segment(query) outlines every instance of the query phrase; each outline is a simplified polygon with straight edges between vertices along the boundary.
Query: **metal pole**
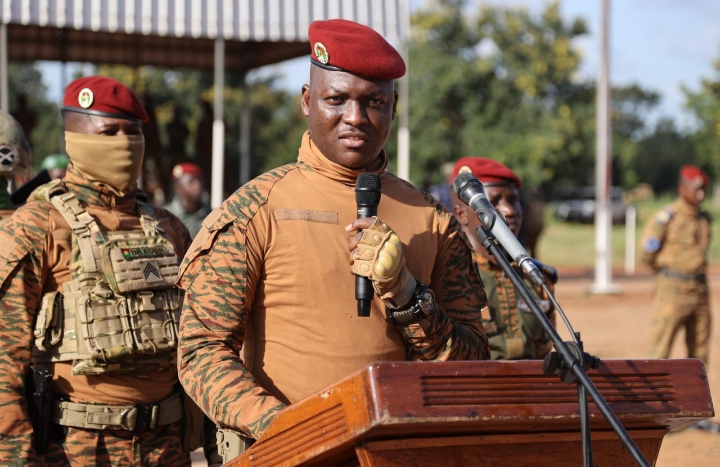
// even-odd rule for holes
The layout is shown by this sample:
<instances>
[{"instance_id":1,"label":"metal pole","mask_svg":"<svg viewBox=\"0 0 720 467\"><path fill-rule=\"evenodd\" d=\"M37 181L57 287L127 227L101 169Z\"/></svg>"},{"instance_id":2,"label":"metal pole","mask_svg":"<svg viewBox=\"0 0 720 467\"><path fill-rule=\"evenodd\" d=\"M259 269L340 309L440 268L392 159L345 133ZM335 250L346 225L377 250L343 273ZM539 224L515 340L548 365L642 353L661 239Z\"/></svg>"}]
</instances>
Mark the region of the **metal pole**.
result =
<instances>
[{"instance_id":1,"label":"metal pole","mask_svg":"<svg viewBox=\"0 0 720 467\"><path fill-rule=\"evenodd\" d=\"M400 35L400 44L401 54L405 60L407 72L404 77L399 80L399 112L398 145L398 176L405 180L410 180L410 176L409 172L410 162L409 148L410 144L409 119L409 51L410 29L410 15L409 2L400 2L400 16L402 19L402 31Z\"/></svg>"},{"instance_id":2,"label":"metal pole","mask_svg":"<svg viewBox=\"0 0 720 467\"><path fill-rule=\"evenodd\" d=\"M0 110L7 113L9 112L8 79L8 55L7 32L7 25L3 23L0 26Z\"/></svg>"},{"instance_id":3,"label":"metal pole","mask_svg":"<svg viewBox=\"0 0 720 467\"><path fill-rule=\"evenodd\" d=\"M224 188L223 184L224 176L224 122L223 118L224 76L224 62L225 46L223 37L216 37L215 42L214 85L215 89L214 102L214 117L212 139L212 161L211 184L211 206L214 208L219 206L222 202L224 198Z\"/></svg>"},{"instance_id":4,"label":"metal pole","mask_svg":"<svg viewBox=\"0 0 720 467\"><path fill-rule=\"evenodd\" d=\"M242 89L243 91L242 95L243 97L241 105L240 114L240 186L246 183L250 180L251 164L251 108L249 87L247 84L246 75L243 75Z\"/></svg>"},{"instance_id":5,"label":"metal pole","mask_svg":"<svg viewBox=\"0 0 720 467\"><path fill-rule=\"evenodd\" d=\"M628 206L626 210L625 224L626 234L625 242L626 241L625 271L626 275L633 275L635 271L635 244L637 211L634 206Z\"/></svg>"},{"instance_id":6,"label":"metal pole","mask_svg":"<svg viewBox=\"0 0 720 467\"><path fill-rule=\"evenodd\" d=\"M596 192L595 215L595 281L591 288L592 293L619 293L618 287L611 284L612 276L611 221L610 215L609 196L611 184L611 162L610 153L612 145L611 120L610 111L609 58L609 22L610 0L602 0L601 54L599 74L597 88L596 145Z\"/></svg>"}]
</instances>

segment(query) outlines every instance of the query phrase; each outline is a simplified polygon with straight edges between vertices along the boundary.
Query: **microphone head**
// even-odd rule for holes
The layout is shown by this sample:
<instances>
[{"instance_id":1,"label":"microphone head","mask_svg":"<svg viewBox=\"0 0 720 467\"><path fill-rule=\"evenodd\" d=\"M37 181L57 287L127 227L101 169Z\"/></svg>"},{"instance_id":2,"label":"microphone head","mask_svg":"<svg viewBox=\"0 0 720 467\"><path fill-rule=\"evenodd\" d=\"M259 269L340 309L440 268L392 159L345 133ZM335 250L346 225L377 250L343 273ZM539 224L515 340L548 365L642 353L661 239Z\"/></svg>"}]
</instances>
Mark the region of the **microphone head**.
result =
<instances>
[{"instance_id":1,"label":"microphone head","mask_svg":"<svg viewBox=\"0 0 720 467\"><path fill-rule=\"evenodd\" d=\"M355 193L357 205L364 206L371 206L379 204L381 196L381 180L379 175L375 173L364 173L359 174L356 183Z\"/></svg>"},{"instance_id":2,"label":"microphone head","mask_svg":"<svg viewBox=\"0 0 720 467\"><path fill-rule=\"evenodd\" d=\"M463 172L458 174L453 181L453 188L459 199L467 205L472 195L478 192L484 192L484 189L480 181L471 173L467 172ZM475 188L472 190L468 190L468 188Z\"/></svg>"}]
</instances>

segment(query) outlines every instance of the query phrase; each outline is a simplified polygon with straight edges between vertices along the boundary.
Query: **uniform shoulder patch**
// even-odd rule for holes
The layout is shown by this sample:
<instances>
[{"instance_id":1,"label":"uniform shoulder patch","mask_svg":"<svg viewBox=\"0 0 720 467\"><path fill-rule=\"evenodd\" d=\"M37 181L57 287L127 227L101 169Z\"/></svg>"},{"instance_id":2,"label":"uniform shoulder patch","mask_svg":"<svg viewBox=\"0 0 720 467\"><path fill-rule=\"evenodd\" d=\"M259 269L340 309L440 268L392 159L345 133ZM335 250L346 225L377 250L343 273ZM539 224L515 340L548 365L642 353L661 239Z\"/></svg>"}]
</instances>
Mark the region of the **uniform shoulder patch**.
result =
<instances>
[{"instance_id":1,"label":"uniform shoulder patch","mask_svg":"<svg viewBox=\"0 0 720 467\"><path fill-rule=\"evenodd\" d=\"M653 236L648 238L647 238L644 244L643 248L646 253L654 253L660 250L662 243L659 238Z\"/></svg>"},{"instance_id":2,"label":"uniform shoulder patch","mask_svg":"<svg viewBox=\"0 0 720 467\"><path fill-rule=\"evenodd\" d=\"M656 214L655 219L655 220L658 224L663 225L670 221L673 217L674 215L673 211L669 208L664 208Z\"/></svg>"}]
</instances>

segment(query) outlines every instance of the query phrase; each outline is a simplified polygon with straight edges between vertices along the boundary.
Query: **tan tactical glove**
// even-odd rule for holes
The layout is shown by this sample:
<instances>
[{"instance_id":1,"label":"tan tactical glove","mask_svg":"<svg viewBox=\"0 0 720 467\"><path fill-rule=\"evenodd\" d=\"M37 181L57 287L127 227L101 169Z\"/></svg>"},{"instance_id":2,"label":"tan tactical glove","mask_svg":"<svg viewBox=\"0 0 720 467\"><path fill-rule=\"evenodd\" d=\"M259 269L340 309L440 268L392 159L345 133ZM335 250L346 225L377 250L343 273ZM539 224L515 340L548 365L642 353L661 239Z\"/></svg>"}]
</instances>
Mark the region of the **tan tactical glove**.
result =
<instances>
[{"instance_id":1,"label":"tan tactical glove","mask_svg":"<svg viewBox=\"0 0 720 467\"><path fill-rule=\"evenodd\" d=\"M352 255L353 263L353 273L369 278L372 282L375 291L389 308L398 308L407 304L411 299L416 286L416 280L407 269L401 241L389 225L376 217L373 223L363 231L362 237Z\"/></svg>"}]
</instances>

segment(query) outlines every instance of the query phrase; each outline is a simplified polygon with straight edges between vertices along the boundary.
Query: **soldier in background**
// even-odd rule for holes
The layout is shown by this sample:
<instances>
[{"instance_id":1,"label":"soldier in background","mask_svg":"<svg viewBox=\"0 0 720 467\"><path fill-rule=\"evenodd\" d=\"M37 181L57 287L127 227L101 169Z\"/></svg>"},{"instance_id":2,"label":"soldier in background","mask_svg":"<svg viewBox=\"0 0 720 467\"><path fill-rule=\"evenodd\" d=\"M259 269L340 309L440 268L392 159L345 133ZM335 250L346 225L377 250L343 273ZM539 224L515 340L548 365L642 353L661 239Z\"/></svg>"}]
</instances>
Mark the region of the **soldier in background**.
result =
<instances>
[{"instance_id":1,"label":"soldier in background","mask_svg":"<svg viewBox=\"0 0 720 467\"><path fill-rule=\"evenodd\" d=\"M23 130L19 123L10 114L0 111L0 224L13 213L15 206L10 199L10 193L31 178L31 150Z\"/></svg>"},{"instance_id":2,"label":"soldier in background","mask_svg":"<svg viewBox=\"0 0 720 467\"><path fill-rule=\"evenodd\" d=\"M41 167L49 172L48 173L50 180L61 179L65 176L69 160L68 156L64 154L53 154L46 157L43 161Z\"/></svg>"},{"instance_id":3,"label":"soldier in background","mask_svg":"<svg viewBox=\"0 0 720 467\"><path fill-rule=\"evenodd\" d=\"M650 358L668 358L677 332L684 327L688 357L700 359L707 365L711 332L711 321L708 286L706 274L708 252L711 234L711 217L700 206L706 196L709 179L698 167L686 165L681 168L676 200L656 213L646 224L642 240L642 261L656 271L656 313L652 325Z\"/></svg>"},{"instance_id":4,"label":"soldier in background","mask_svg":"<svg viewBox=\"0 0 720 467\"><path fill-rule=\"evenodd\" d=\"M177 216L189 230L191 237L195 237L199 231L205 218L210 212L210 208L204 200L205 194L202 170L196 164L189 162L183 162L175 166L172 171L173 189L174 195L172 201L163 207Z\"/></svg>"},{"instance_id":5,"label":"soldier in background","mask_svg":"<svg viewBox=\"0 0 720 467\"><path fill-rule=\"evenodd\" d=\"M483 309L483 322L489 341L492 359L542 359L552 348L552 342L537 318L516 291L510 280L505 274L492 255L488 253L477 237L476 230L481 224L475 211L460 200L451 189L454 213L473 246L473 258L479 269L488 300L489 309ZM503 164L492 159L479 157L467 157L459 160L455 165L450 182L460 173L470 172L482 182L489 201L507 221L511 231L517 236L523 222L523 213L518 190L521 186L521 181L513 171ZM529 280L524 278L528 289L551 322L555 325L555 309L543 290ZM546 278L551 292L557 279L557 274L552 267L536 262ZM517 267L519 277L526 277Z\"/></svg>"},{"instance_id":6,"label":"soldier in background","mask_svg":"<svg viewBox=\"0 0 720 467\"><path fill-rule=\"evenodd\" d=\"M136 190L144 153L142 123L147 117L142 105L131 89L110 78L96 76L77 79L66 87L62 110L67 152L71 161L65 178L38 187L0 228L0 300L3 315L2 342L0 357L0 455L3 465L44 466L93 466L190 467L190 452L202 444L203 413L185 399L178 381L176 347L182 293L174 285L180 260L192 241L181 221L165 210L148 205Z\"/></svg>"}]
</instances>

